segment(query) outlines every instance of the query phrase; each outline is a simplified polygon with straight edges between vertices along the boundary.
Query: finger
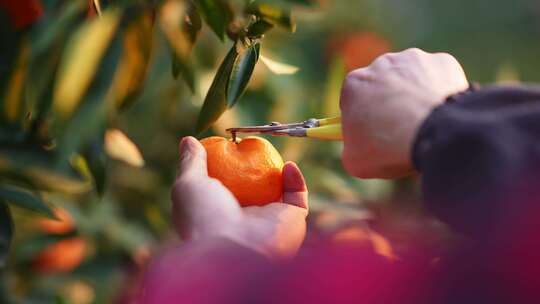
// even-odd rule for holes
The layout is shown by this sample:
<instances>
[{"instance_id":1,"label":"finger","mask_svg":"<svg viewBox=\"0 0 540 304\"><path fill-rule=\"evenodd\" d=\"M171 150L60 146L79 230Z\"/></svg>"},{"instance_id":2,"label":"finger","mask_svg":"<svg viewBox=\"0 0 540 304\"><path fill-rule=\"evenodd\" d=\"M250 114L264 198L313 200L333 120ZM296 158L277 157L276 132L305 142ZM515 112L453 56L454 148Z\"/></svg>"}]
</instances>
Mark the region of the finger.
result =
<instances>
[{"instance_id":1,"label":"finger","mask_svg":"<svg viewBox=\"0 0 540 304\"><path fill-rule=\"evenodd\" d=\"M282 171L283 179L283 187L284 191L283 196L283 203L292 205L300 207L308 210L308 193L306 184L302 174L300 170L297 165L293 162L287 162L284 166Z\"/></svg>"},{"instance_id":2,"label":"finger","mask_svg":"<svg viewBox=\"0 0 540 304\"><path fill-rule=\"evenodd\" d=\"M179 171L178 176L188 175L193 176L208 176L207 166L206 151L199 141L193 137L189 136L183 138L180 142L180 158Z\"/></svg>"}]
</instances>

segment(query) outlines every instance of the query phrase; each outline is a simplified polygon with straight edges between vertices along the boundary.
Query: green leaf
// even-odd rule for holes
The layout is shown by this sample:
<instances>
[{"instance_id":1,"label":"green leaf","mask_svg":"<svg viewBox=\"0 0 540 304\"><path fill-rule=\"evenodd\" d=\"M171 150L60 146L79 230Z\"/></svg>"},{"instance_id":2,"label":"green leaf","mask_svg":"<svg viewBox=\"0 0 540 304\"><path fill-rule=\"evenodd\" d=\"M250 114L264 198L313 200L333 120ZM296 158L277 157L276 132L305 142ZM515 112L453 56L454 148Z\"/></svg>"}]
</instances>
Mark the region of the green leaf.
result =
<instances>
[{"instance_id":1,"label":"green leaf","mask_svg":"<svg viewBox=\"0 0 540 304\"><path fill-rule=\"evenodd\" d=\"M198 34L202 27L202 22L201 17L197 10L196 6L190 1L187 6L186 11L186 16L182 25L182 29L188 34L189 39L192 44L195 44Z\"/></svg>"},{"instance_id":2,"label":"green leaf","mask_svg":"<svg viewBox=\"0 0 540 304\"><path fill-rule=\"evenodd\" d=\"M94 185L98 194L98 195L102 196L105 191L106 179L106 168L107 158L104 151L104 136L103 131L100 136L84 151L83 155L85 159L89 169L94 181Z\"/></svg>"},{"instance_id":3,"label":"green leaf","mask_svg":"<svg viewBox=\"0 0 540 304\"><path fill-rule=\"evenodd\" d=\"M28 65L30 50L28 40L25 36L17 47L18 51L18 55L14 58L15 62L10 74L9 78L4 80L6 84L5 90L0 97L0 104L3 108L2 115L2 120L12 124L19 124L28 111L27 106L25 103L26 98L25 97L26 78L28 77Z\"/></svg>"},{"instance_id":4,"label":"green leaf","mask_svg":"<svg viewBox=\"0 0 540 304\"><path fill-rule=\"evenodd\" d=\"M115 38L122 18L122 11L111 9L98 18L94 18L84 23L70 39L63 55L59 68L54 90L54 100L53 107L58 116L64 120L69 119L77 109L82 102L86 93L92 93L92 89L91 85L102 62L102 61Z\"/></svg>"},{"instance_id":5,"label":"green leaf","mask_svg":"<svg viewBox=\"0 0 540 304\"><path fill-rule=\"evenodd\" d=\"M4 268L7 263L7 259L9 255L9 251L13 234L13 223L12 218L9 207L4 203L0 201L0 268Z\"/></svg>"},{"instance_id":6,"label":"green leaf","mask_svg":"<svg viewBox=\"0 0 540 304\"><path fill-rule=\"evenodd\" d=\"M0 61L0 107L4 109L4 99L7 94L7 92L10 88L10 81L13 77L14 71L16 67L17 58L20 57L20 49L23 41L24 33L20 31L17 31L11 21L7 11L0 9L0 38L2 42ZM4 115L3 110L0 116L2 119Z\"/></svg>"},{"instance_id":7,"label":"green leaf","mask_svg":"<svg viewBox=\"0 0 540 304\"><path fill-rule=\"evenodd\" d=\"M238 57L234 64L230 77L228 85L227 94L227 104L228 108L232 108L244 92L250 79L253 72L256 64L259 58L260 50L260 43L257 42L252 45L244 52Z\"/></svg>"},{"instance_id":8,"label":"green leaf","mask_svg":"<svg viewBox=\"0 0 540 304\"><path fill-rule=\"evenodd\" d=\"M222 62L214 78L206 97L197 121L196 132L198 134L208 129L221 115L227 109L227 89L230 76L235 62L238 56L238 54L235 43L230 50Z\"/></svg>"},{"instance_id":9,"label":"green leaf","mask_svg":"<svg viewBox=\"0 0 540 304\"><path fill-rule=\"evenodd\" d=\"M49 9L40 22L40 26L34 27L32 33L30 66L29 69L26 93L32 108L33 117L35 118L33 128L38 128L41 122L45 121L53 102L53 93L55 85L55 80L65 44L68 39L72 29L77 27L84 19L84 14L86 13L87 3L83 1L70 1L63 4L60 9Z\"/></svg>"},{"instance_id":10,"label":"green leaf","mask_svg":"<svg viewBox=\"0 0 540 304\"><path fill-rule=\"evenodd\" d=\"M45 234L36 234L25 238L25 242L19 242L15 245L13 249L13 253L17 258L17 262L29 263L42 251L48 246L64 239L69 238L74 236L76 232L71 232L71 233L59 235Z\"/></svg>"},{"instance_id":11,"label":"green leaf","mask_svg":"<svg viewBox=\"0 0 540 304\"><path fill-rule=\"evenodd\" d=\"M146 13L142 13L138 16L132 17L123 34L123 52L119 60L118 66L115 73L111 89L113 101L118 109L125 109L139 94L142 90L149 68L149 64L152 51L154 17L151 11Z\"/></svg>"},{"instance_id":12,"label":"green leaf","mask_svg":"<svg viewBox=\"0 0 540 304\"><path fill-rule=\"evenodd\" d=\"M54 214L50 207L45 203L37 196L21 188L10 186L2 185L4 186L0 186L0 199L8 203L8 204L12 204L22 208L31 210L47 216L51 218L55 218Z\"/></svg>"},{"instance_id":13,"label":"green leaf","mask_svg":"<svg viewBox=\"0 0 540 304\"><path fill-rule=\"evenodd\" d=\"M59 153L57 163L60 166L67 163L75 152L84 147L97 138L100 132L104 127L110 106L107 102L111 97L110 92L122 51L122 35L117 31L115 35L97 66L91 82L88 89L81 97L77 106L73 108L73 113L68 120L58 119L54 127L58 138L58 149Z\"/></svg>"},{"instance_id":14,"label":"green leaf","mask_svg":"<svg viewBox=\"0 0 540 304\"><path fill-rule=\"evenodd\" d=\"M200 16L194 4L190 1L186 3L185 16L177 16L176 14L166 15L161 23L161 28L171 49L172 76L176 79L182 74L184 80L193 93L196 89L194 69L190 59L191 52L196 41L197 37L202 25Z\"/></svg>"},{"instance_id":15,"label":"green leaf","mask_svg":"<svg viewBox=\"0 0 540 304\"><path fill-rule=\"evenodd\" d=\"M204 20L218 37L222 41L224 41L225 33L229 23L232 19L232 11L230 7L228 2L224 0L196 0L196 6L201 15Z\"/></svg>"},{"instance_id":16,"label":"green leaf","mask_svg":"<svg viewBox=\"0 0 540 304\"><path fill-rule=\"evenodd\" d=\"M54 165L58 157L51 152L43 150L39 147L30 146L26 147L9 148L5 147L0 147L0 173L3 177L18 181L23 181L27 184L32 184L37 190L58 191L66 193L80 193L84 191L88 188L88 182L80 175L70 167L62 168L58 168Z\"/></svg>"},{"instance_id":17,"label":"green leaf","mask_svg":"<svg viewBox=\"0 0 540 304\"><path fill-rule=\"evenodd\" d=\"M282 27L286 29L291 32L295 32L296 28L296 25L291 16L290 9L276 6L266 3L251 3L246 9L247 13L255 15L259 17L263 20L273 25Z\"/></svg>"},{"instance_id":18,"label":"green leaf","mask_svg":"<svg viewBox=\"0 0 540 304\"><path fill-rule=\"evenodd\" d=\"M290 75L296 73L299 69L298 67L280 62L271 59L265 56L261 55L260 54L260 59L263 64L273 73L277 75Z\"/></svg>"},{"instance_id":19,"label":"green leaf","mask_svg":"<svg viewBox=\"0 0 540 304\"><path fill-rule=\"evenodd\" d=\"M85 1L70 1L62 4L61 9L49 10L47 13L52 15L46 15L43 17L49 17L41 20L41 24L33 29L33 35L32 50L33 56L40 56L54 45L59 42L63 43L66 37L66 33L70 32L77 23L84 18L88 3Z\"/></svg>"},{"instance_id":20,"label":"green leaf","mask_svg":"<svg viewBox=\"0 0 540 304\"><path fill-rule=\"evenodd\" d=\"M55 304L69 304L69 303L64 297L60 295L56 295L55 300Z\"/></svg>"},{"instance_id":21,"label":"green leaf","mask_svg":"<svg viewBox=\"0 0 540 304\"><path fill-rule=\"evenodd\" d=\"M247 36L251 38L255 38L260 37L270 30L274 27L274 25L268 22L261 19L262 20L258 20L250 25L247 30Z\"/></svg>"}]
</instances>

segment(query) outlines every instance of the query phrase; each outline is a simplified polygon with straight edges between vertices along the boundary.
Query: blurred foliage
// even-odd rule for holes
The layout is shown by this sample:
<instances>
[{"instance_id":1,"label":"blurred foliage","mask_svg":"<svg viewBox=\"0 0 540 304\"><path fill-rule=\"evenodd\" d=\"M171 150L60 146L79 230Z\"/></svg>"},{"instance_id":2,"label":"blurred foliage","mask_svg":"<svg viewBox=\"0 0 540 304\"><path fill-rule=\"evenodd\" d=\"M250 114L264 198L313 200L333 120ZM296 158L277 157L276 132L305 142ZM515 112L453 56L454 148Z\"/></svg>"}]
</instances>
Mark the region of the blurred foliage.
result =
<instances>
[{"instance_id":1,"label":"blurred foliage","mask_svg":"<svg viewBox=\"0 0 540 304\"><path fill-rule=\"evenodd\" d=\"M6 263L0 281L0 303L132 303L138 294L133 290L149 257L175 238L170 224L169 191L176 172L178 138L187 135L223 135L225 127L281 121L285 122L338 115L340 83L348 70L369 64L379 54L414 46L453 53L463 64L472 81L540 81L540 38L540 8L536 1L460 0L450 2L378 0L351 1L307 0L160 0L17 0L0 0L0 266ZM333 231L358 238L364 235L342 223L376 221L373 226L390 240L398 256L410 235L421 235L423 242L447 245L452 238L421 210L415 181L361 181L347 176L340 164L341 143L289 138L270 138L286 159L300 163L311 193L310 241ZM64 228L49 229L42 216L57 218ZM52 266L46 259L64 262Z\"/></svg>"}]
</instances>

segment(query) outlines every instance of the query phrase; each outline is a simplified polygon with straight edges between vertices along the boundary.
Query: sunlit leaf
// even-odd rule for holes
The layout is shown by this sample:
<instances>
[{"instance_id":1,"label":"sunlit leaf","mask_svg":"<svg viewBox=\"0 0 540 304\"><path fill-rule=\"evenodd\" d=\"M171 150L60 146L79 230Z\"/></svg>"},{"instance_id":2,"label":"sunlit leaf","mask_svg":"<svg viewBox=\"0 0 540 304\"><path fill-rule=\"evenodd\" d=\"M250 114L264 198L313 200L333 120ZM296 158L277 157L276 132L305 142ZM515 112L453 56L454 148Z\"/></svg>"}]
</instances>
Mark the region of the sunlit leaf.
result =
<instances>
[{"instance_id":1,"label":"sunlit leaf","mask_svg":"<svg viewBox=\"0 0 540 304\"><path fill-rule=\"evenodd\" d=\"M47 217L54 218L54 215L52 209L36 195L25 190L24 189L10 186L5 186L0 186L0 200L6 202L6 203L15 205L22 208L31 210L47 216Z\"/></svg>"},{"instance_id":2,"label":"sunlit leaf","mask_svg":"<svg viewBox=\"0 0 540 304\"><path fill-rule=\"evenodd\" d=\"M32 32L30 68L28 74L27 89L26 91L29 105L31 106L32 115L35 120L32 132L41 132L45 129L42 123L46 118L52 105L53 98L54 84L58 68L63 52L63 48L72 30L80 24L86 7L86 1L70 1L64 2L59 10L49 10L45 18L40 21L40 26L34 27ZM38 134L39 137L47 134Z\"/></svg>"},{"instance_id":3,"label":"sunlit leaf","mask_svg":"<svg viewBox=\"0 0 540 304\"><path fill-rule=\"evenodd\" d=\"M27 74L27 68L30 50L27 39L24 39L19 49L19 52L6 89L4 93L5 95L1 97L3 100L3 111L4 117L8 122L13 123L20 119L20 117L26 114L24 100L24 91Z\"/></svg>"},{"instance_id":4,"label":"sunlit leaf","mask_svg":"<svg viewBox=\"0 0 540 304\"><path fill-rule=\"evenodd\" d=\"M4 112L4 100L7 93L11 88L11 84L15 70L17 59L21 57L19 51L24 40L25 34L20 31L16 31L10 19L5 11L0 9L0 37L2 45L0 48L1 55L0 56L0 109ZM1 114L0 118L4 119L5 113Z\"/></svg>"},{"instance_id":5,"label":"sunlit leaf","mask_svg":"<svg viewBox=\"0 0 540 304\"><path fill-rule=\"evenodd\" d=\"M75 170L83 177L87 180L91 180L92 179L92 175L89 168L85 158L83 157L79 154L76 154L72 156L72 157L69 161L69 162L73 168Z\"/></svg>"},{"instance_id":6,"label":"sunlit leaf","mask_svg":"<svg viewBox=\"0 0 540 304\"><path fill-rule=\"evenodd\" d=\"M275 61L265 56L261 55L260 54L260 59L266 66L269 70L275 74L280 75L287 75L296 73L299 69L298 67L291 65Z\"/></svg>"},{"instance_id":7,"label":"sunlit leaf","mask_svg":"<svg viewBox=\"0 0 540 304\"><path fill-rule=\"evenodd\" d=\"M259 37L263 35L274 27L274 25L266 21L261 19L262 20L258 20L249 26L247 32L247 36L250 37Z\"/></svg>"},{"instance_id":8,"label":"sunlit leaf","mask_svg":"<svg viewBox=\"0 0 540 304\"><path fill-rule=\"evenodd\" d=\"M109 43L107 49L95 69L95 75L90 84L88 89L82 97L76 110L68 120L57 119L53 127L53 131L57 136L58 155L57 164L60 165L70 160L74 153L78 152L100 136L101 131L104 127L108 116L113 108L110 103L105 101L111 100L111 87L120 58L122 50L122 37L120 29L119 29Z\"/></svg>"},{"instance_id":9,"label":"sunlit leaf","mask_svg":"<svg viewBox=\"0 0 540 304\"><path fill-rule=\"evenodd\" d=\"M292 20L290 9L277 6L266 3L259 3L253 2L245 9L249 13L258 16L263 20L269 23L286 29L291 32L295 32L296 28L296 23Z\"/></svg>"},{"instance_id":10,"label":"sunlit leaf","mask_svg":"<svg viewBox=\"0 0 540 304\"><path fill-rule=\"evenodd\" d=\"M198 118L196 129L196 133L200 133L208 129L221 115L227 109L227 87L232 70L238 54L235 43L230 50L222 62L206 95L201 111Z\"/></svg>"},{"instance_id":11,"label":"sunlit leaf","mask_svg":"<svg viewBox=\"0 0 540 304\"><path fill-rule=\"evenodd\" d=\"M103 14L102 13L101 5L101 1L99 0L92 0L93 3L92 3L96 13L99 15Z\"/></svg>"},{"instance_id":12,"label":"sunlit leaf","mask_svg":"<svg viewBox=\"0 0 540 304\"><path fill-rule=\"evenodd\" d=\"M259 58L260 48L260 43L257 42L252 45L240 55L239 55L234 64L229 80L227 92L227 105L229 108L234 106L234 105L244 92L250 79L256 64Z\"/></svg>"},{"instance_id":13,"label":"sunlit leaf","mask_svg":"<svg viewBox=\"0 0 540 304\"><path fill-rule=\"evenodd\" d=\"M160 10L159 24L162 31L165 35L170 46L179 57L183 58L187 58L191 51L192 44L190 41L190 35L186 34L186 32L182 31L182 25L186 12L186 6L184 2L176 0L169 0L164 3Z\"/></svg>"},{"instance_id":14,"label":"sunlit leaf","mask_svg":"<svg viewBox=\"0 0 540 304\"><path fill-rule=\"evenodd\" d=\"M132 166L136 167L140 167L144 166L144 160L139 150L135 144L121 131L116 129L108 129L105 134L105 152L110 158L122 161Z\"/></svg>"},{"instance_id":15,"label":"sunlit leaf","mask_svg":"<svg viewBox=\"0 0 540 304\"><path fill-rule=\"evenodd\" d=\"M136 97L141 90L146 78L149 63L151 54L153 33L153 18L152 13L144 13L139 16L128 25L123 36L123 52L115 74L111 90L111 98L117 108L124 108Z\"/></svg>"},{"instance_id":16,"label":"sunlit leaf","mask_svg":"<svg viewBox=\"0 0 540 304\"><path fill-rule=\"evenodd\" d=\"M195 0L195 3L198 10L202 17L205 21L219 38L219 39L223 41L225 37L225 33L228 25L232 18L232 11L227 1L225 0Z\"/></svg>"},{"instance_id":17,"label":"sunlit leaf","mask_svg":"<svg viewBox=\"0 0 540 304\"><path fill-rule=\"evenodd\" d=\"M7 259L9 255L9 251L13 234L13 224L10 210L8 206L4 202L0 201L0 268L4 268L7 263Z\"/></svg>"},{"instance_id":18,"label":"sunlit leaf","mask_svg":"<svg viewBox=\"0 0 540 304\"><path fill-rule=\"evenodd\" d=\"M90 86L101 61L114 37L121 18L121 13L117 10L110 9L103 13L101 17L92 19L79 28L70 40L61 62L54 92L54 110L64 119L70 117L78 106Z\"/></svg>"}]
</instances>

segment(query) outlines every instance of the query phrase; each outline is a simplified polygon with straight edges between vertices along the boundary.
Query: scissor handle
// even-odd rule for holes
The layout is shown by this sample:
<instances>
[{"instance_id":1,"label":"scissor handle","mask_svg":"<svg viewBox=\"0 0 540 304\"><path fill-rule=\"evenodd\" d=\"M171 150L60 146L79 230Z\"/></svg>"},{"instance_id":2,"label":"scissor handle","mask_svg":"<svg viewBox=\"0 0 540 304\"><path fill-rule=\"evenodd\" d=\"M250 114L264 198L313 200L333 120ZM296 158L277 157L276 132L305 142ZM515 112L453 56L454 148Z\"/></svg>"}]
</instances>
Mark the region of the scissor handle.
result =
<instances>
[{"instance_id":1,"label":"scissor handle","mask_svg":"<svg viewBox=\"0 0 540 304\"><path fill-rule=\"evenodd\" d=\"M327 140L335 140L339 141L343 140L342 133L342 128L341 123L325 124L320 123L323 126L312 128L306 129L306 136L310 138L322 139ZM334 117L330 119L335 119Z\"/></svg>"},{"instance_id":2,"label":"scissor handle","mask_svg":"<svg viewBox=\"0 0 540 304\"><path fill-rule=\"evenodd\" d=\"M319 126L323 126L336 124L340 124L341 122L341 117L340 116L336 117L328 118L318 119L319 122Z\"/></svg>"}]
</instances>

